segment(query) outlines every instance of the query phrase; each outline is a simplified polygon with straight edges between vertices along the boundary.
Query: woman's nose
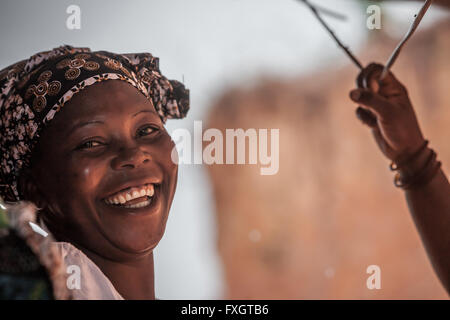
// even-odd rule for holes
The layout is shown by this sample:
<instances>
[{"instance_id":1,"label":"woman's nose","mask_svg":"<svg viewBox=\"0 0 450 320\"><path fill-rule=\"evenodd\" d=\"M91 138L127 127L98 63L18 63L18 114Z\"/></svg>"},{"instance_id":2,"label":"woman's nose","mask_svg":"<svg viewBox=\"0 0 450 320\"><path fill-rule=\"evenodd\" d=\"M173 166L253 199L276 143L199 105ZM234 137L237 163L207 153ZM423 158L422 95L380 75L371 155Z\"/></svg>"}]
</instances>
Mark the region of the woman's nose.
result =
<instances>
[{"instance_id":1,"label":"woman's nose","mask_svg":"<svg viewBox=\"0 0 450 320\"><path fill-rule=\"evenodd\" d=\"M121 149L119 155L113 159L112 164L113 169L119 170L124 169L128 169L137 168L146 163L147 163L153 159L148 153L144 151L139 147L132 147L134 148Z\"/></svg>"}]
</instances>

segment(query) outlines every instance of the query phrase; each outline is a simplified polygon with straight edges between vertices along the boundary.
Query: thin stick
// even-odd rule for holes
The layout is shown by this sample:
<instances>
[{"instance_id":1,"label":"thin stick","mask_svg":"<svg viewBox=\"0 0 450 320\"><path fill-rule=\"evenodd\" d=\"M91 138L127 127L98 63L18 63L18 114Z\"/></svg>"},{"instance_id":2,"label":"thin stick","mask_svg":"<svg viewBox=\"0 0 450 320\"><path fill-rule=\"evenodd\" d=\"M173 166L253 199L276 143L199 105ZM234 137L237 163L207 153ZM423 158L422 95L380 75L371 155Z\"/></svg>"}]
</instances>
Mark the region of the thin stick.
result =
<instances>
[{"instance_id":1,"label":"thin stick","mask_svg":"<svg viewBox=\"0 0 450 320\"><path fill-rule=\"evenodd\" d=\"M359 69L363 69L362 65L358 60L351 52L348 47L343 44L337 37L332 30L321 17L316 8L307 0L299 0L309 7L310 9L319 21L324 27L336 42L338 46L342 48L349 57L355 64Z\"/></svg>"},{"instance_id":2,"label":"thin stick","mask_svg":"<svg viewBox=\"0 0 450 320\"><path fill-rule=\"evenodd\" d=\"M427 0L417 15L415 15L415 18L411 26L408 31L404 37L394 50L384 67L381 75L380 80L384 79L384 78L388 73L390 69L396 60L401 50L406 43L413 34L419 25L421 21L428 9L432 5L433 0Z\"/></svg>"},{"instance_id":3,"label":"thin stick","mask_svg":"<svg viewBox=\"0 0 450 320\"><path fill-rule=\"evenodd\" d=\"M327 8L315 4L314 6L319 13L342 21L347 21L347 16L343 14Z\"/></svg>"}]
</instances>

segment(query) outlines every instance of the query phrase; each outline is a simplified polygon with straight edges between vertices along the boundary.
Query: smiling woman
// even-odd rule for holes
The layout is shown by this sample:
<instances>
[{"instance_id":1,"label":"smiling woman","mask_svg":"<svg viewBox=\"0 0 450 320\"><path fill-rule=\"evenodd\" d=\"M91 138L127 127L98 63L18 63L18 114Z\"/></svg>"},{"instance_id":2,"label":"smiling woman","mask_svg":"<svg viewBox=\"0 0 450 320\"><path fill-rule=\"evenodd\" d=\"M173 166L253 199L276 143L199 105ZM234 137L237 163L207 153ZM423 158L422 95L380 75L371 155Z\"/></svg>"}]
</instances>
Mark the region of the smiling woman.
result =
<instances>
[{"instance_id":1,"label":"smiling woman","mask_svg":"<svg viewBox=\"0 0 450 320\"><path fill-rule=\"evenodd\" d=\"M167 80L158 70L158 60L149 54L114 54L104 51L92 53L89 49L64 46L51 51L37 54L29 59L2 71L1 96L1 171L2 197L13 203L23 200L31 201L39 207L38 217L42 227L50 231L67 264L81 266L81 286L72 292L72 297L79 299L123 298L128 299L154 299L153 250L162 238L176 187L178 166L170 157L175 146L163 125L167 118L184 118L189 107L189 93L180 82Z\"/></svg>"}]
</instances>

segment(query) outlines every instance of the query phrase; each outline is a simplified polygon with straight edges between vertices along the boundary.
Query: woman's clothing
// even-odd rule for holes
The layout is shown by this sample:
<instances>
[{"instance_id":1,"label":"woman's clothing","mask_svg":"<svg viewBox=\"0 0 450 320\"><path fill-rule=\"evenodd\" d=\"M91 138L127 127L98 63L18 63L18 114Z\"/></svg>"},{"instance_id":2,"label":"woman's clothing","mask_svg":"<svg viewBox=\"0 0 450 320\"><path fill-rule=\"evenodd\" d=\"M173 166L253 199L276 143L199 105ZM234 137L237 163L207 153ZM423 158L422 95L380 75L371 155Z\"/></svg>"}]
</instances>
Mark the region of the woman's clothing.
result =
<instances>
[{"instance_id":1,"label":"woman's clothing","mask_svg":"<svg viewBox=\"0 0 450 320\"><path fill-rule=\"evenodd\" d=\"M56 242L46 227L43 223L38 224L36 220L36 208L33 204L25 202L19 202L11 206L7 205L7 210L0 208L0 296L1 300L22 299L48 299L103 300L123 300L123 297L119 294L110 281L92 260L87 257L84 253L68 242Z\"/></svg>"},{"instance_id":2,"label":"woman's clothing","mask_svg":"<svg viewBox=\"0 0 450 320\"><path fill-rule=\"evenodd\" d=\"M56 246L64 261L64 263L68 271L68 275L67 284L74 300L123 300L123 298L116 290L110 281L97 266L93 261L88 258L85 254L71 244L66 242L55 242L52 244ZM80 276L79 283L77 277Z\"/></svg>"}]
</instances>

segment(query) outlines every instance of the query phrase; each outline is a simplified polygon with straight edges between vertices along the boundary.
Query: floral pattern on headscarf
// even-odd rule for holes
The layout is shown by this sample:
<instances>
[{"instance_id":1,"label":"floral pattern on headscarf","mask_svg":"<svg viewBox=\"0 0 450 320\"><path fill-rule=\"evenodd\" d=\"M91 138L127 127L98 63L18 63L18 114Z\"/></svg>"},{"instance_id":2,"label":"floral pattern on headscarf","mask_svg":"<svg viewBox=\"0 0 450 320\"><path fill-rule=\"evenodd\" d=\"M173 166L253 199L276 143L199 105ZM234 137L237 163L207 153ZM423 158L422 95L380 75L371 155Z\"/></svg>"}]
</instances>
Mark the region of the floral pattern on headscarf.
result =
<instances>
[{"instance_id":1,"label":"floral pattern on headscarf","mask_svg":"<svg viewBox=\"0 0 450 320\"><path fill-rule=\"evenodd\" d=\"M59 110L76 94L92 84L108 80L117 80L126 81L140 91L154 106L164 124L167 119L184 118L189 110L189 92L182 83L175 80L169 80L162 75L159 69L159 60L148 53L117 54L105 51L92 52L89 48L77 48L65 45L48 51L38 53L25 60L16 63L0 71L0 196L7 201L15 202L22 199L18 185L18 179L22 168L29 165L32 151L38 140L40 132L54 117Z\"/></svg>"}]
</instances>

